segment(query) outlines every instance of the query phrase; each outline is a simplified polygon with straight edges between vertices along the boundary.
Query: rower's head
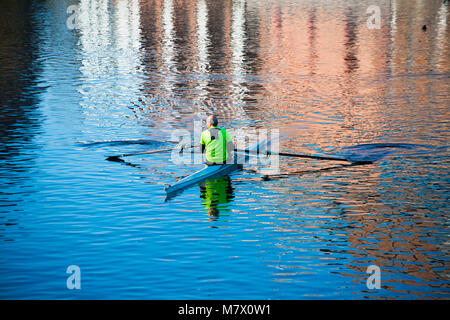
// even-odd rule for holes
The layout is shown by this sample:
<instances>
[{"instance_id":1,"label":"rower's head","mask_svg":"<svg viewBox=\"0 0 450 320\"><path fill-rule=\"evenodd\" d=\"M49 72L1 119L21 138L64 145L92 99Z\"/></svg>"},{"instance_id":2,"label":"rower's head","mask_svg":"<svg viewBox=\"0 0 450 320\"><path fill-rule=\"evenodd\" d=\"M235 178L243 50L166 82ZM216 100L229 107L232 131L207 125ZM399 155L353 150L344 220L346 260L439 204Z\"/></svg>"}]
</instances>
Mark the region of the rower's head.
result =
<instances>
[{"instance_id":1,"label":"rower's head","mask_svg":"<svg viewBox=\"0 0 450 320\"><path fill-rule=\"evenodd\" d=\"M215 127L218 125L218 120L216 116L217 115L212 114L210 115L206 118L206 124L208 128Z\"/></svg>"}]
</instances>

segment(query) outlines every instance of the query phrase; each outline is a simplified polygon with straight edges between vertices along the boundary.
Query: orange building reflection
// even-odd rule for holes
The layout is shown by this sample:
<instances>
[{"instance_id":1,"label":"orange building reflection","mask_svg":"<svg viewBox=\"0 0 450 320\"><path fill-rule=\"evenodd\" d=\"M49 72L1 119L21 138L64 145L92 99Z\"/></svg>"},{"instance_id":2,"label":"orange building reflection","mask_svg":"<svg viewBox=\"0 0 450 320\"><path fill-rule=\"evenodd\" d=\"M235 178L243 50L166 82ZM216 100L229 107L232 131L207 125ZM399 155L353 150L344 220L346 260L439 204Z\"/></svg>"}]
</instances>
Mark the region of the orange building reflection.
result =
<instances>
[{"instance_id":1,"label":"orange building reflection","mask_svg":"<svg viewBox=\"0 0 450 320\"><path fill-rule=\"evenodd\" d=\"M368 29L366 7L362 4L299 2L287 4L272 1L140 0L140 57L144 75L140 85L142 96L132 109L135 118L151 120L154 127L162 129L190 126L194 120L211 111L218 112L226 125L241 127L282 127L288 133L284 141L290 152L308 153L313 149L321 150L388 139L421 144L424 136L432 136L437 132L449 141L448 121L449 111L448 101L450 62L449 30L447 23L450 15L448 5L440 1L423 1L394 0L380 3L382 16L381 29ZM418 281L391 279L420 286L420 280L446 279L442 268L448 268L448 263L435 263L426 252L439 251L439 247L421 236L424 229L437 227L442 221L426 219L426 209L402 207L416 217L389 214L389 204L378 200L380 189L401 193L413 203L420 203L422 195L388 186L382 169L371 167L356 174L363 182L343 185L341 194L327 200L352 208L343 214L331 217L350 222L358 221L360 227L344 232L355 259L370 256L375 263L402 269ZM275 191L296 197L301 193L285 185ZM280 232L305 231L289 223L286 227L275 227ZM359 273L355 276L359 282L366 269L349 264L348 268ZM418 122L434 116L436 126L418 126ZM317 182L311 189L326 191L326 183ZM405 234L401 236L394 226L401 226ZM291 166L284 164L283 171L289 172ZM321 220L331 215L314 216ZM421 30L424 24L428 25L427 31ZM294 201L286 197L284 204ZM396 290L386 283L386 289ZM367 241L376 236L377 242ZM448 172L444 165L440 170ZM418 127L414 132L407 129Z\"/></svg>"}]
</instances>

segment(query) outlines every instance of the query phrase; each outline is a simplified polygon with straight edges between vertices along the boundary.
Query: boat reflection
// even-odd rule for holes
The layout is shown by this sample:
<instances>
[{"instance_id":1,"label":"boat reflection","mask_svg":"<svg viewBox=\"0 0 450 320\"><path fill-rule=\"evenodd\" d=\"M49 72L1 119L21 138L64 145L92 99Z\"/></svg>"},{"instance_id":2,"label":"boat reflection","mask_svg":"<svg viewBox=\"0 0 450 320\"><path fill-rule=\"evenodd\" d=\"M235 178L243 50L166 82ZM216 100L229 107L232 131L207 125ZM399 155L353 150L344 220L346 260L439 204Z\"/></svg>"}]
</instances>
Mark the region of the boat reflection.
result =
<instances>
[{"instance_id":1,"label":"boat reflection","mask_svg":"<svg viewBox=\"0 0 450 320\"><path fill-rule=\"evenodd\" d=\"M228 205L234 197L233 193L233 189L230 178L228 176L205 180L200 186L202 204L207 210L210 220L214 221L219 218L219 214L223 214L229 212L230 210Z\"/></svg>"}]
</instances>

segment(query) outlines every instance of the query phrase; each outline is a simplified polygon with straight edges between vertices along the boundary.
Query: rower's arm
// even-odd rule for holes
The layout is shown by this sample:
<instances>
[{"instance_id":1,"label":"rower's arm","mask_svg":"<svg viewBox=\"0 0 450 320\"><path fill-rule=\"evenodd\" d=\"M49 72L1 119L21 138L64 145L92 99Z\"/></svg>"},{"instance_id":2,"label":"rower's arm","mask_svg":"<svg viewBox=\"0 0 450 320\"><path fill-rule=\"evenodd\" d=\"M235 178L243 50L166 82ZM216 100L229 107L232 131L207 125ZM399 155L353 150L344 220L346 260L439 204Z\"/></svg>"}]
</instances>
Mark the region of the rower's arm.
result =
<instances>
[{"instance_id":1,"label":"rower's arm","mask_svg":"<svg viewBox=\"0 0 450 320\"><path fill-rule=\"evenodd\" d=\"M205 144L203 134L202 132L201 139L201 153L203 154L205 151Z\"/></svg>"}]
</instances>

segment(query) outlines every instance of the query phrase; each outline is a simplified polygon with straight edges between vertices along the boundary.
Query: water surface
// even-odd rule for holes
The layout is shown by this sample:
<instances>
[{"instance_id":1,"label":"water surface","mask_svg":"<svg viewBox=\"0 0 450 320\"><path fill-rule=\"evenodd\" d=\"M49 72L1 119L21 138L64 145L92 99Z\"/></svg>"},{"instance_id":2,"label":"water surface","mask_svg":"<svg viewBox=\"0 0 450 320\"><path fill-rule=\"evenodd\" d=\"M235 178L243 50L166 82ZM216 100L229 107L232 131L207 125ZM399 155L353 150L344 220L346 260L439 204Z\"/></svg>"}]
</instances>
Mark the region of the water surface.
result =
<instances>
[{"instance_id":1,"label":"water surface","mask_svg":"<svg viewBox=\"0 0 450 320\"><path fill-rule=\"evenodd\" d=\"M449 104L450 80L449 5L440 1L219 1L206 0L38 1L2 1L0 25L0 299L445 299L449 298ZM325 155L353 153L352 146L367 145L357 151L380 158L374 164L358 166L282 157L279 176L263 181L260 174L244 171L194 187L165 203L164 187L201 166L172 164L169 153L131 157L124 163L104 161L107 155L171 147L167 142L176 129L190 129L209 112L217 112L223 126L232 129L278 128L282 134L281 151ZM66 267L77 264L82 272L81 290L66 289ZM368 266L381 267L381 289L367 289ZM375 3L381 10L381 28L369 29L367 7ZM80 13L74 18L70 5Z\"/></svg>"}]
</instances>

